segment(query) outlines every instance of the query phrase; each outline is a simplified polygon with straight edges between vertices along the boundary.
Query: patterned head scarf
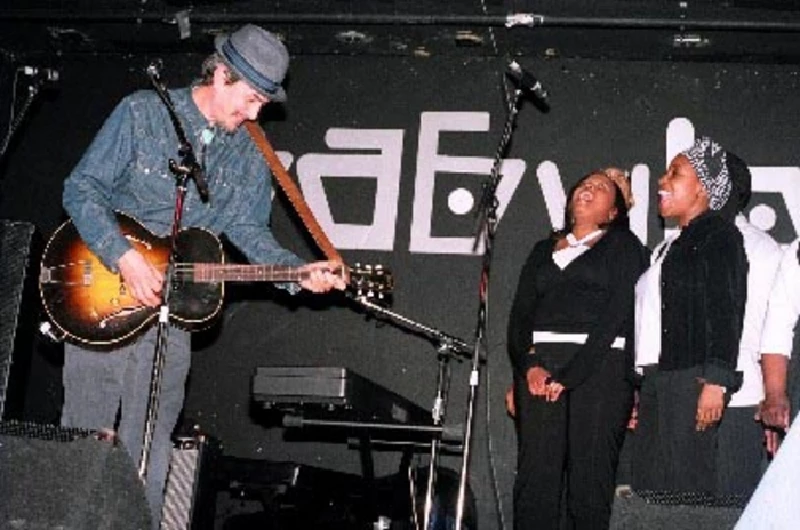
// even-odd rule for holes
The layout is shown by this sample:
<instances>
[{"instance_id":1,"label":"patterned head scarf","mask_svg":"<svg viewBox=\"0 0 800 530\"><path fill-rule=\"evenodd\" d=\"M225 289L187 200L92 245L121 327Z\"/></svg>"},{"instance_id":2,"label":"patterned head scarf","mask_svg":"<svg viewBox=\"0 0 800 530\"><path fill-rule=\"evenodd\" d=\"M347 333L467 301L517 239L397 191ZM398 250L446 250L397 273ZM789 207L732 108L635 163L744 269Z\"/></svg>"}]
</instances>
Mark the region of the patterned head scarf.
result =
<instances>
[{"instance_id":1,"label":"patterned head scarf","mask_svg":"<svg viewBox=\"0 0 800 530\"><path fill-rule=\"evenodd\" d=\"M727 153L720 145L708 137L702 137L697 139L692 146L681 153L689 160L708 195L710 210L719 210L727 203L731 193L731 180L727 164Z\"/></svg>"}]
</instances>

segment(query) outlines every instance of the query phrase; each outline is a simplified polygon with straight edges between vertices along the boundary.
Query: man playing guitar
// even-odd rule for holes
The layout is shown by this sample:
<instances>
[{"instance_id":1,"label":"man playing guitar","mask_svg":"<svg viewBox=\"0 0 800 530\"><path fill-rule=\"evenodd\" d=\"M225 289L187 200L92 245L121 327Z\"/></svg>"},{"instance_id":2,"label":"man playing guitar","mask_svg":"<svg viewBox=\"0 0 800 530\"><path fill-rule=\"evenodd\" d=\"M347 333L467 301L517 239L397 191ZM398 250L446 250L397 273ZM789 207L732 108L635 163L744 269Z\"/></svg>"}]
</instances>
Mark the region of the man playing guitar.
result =
<instances>
[{"instance_id":1,"label":"man playing guitar","mask_svg":"<svg viewBox=\"0 0 800 530\"><path fill-rule=\"evenodd\" d=\"M284 102L286 95L281 85L290 60L286 48L274 35L250 24L231 34L216 37L216 51L203 62L201 79L190 87L169 91L175 110L207 176L208 201L191 185L182 204L184 225L224 235L253 262L296 267L299 282L280 285L293 292L303 288L318 293L346 287L341 262L325 261L307 264L279 245L269 230L271 186L270 173L242 124L256 119L262 107L272 101ZM179 143L167 108L154 91L139 91L124 98L115 108L65 183L63 203L83 241L110 273L120 274L124 293L149 309L161 304L165 270L139 250L148 246L120 229L117 212L126 212L153 234L169 234L175 211L175 180L166 161L175 156ZM65 347L63 426L97 429L116 426L120 439L136 463L140 458L156 338L153 328L109 352L68 343ZM158 528L171 444L170 437L183 405L185 381L190 367L190 334L180 329L170 328L157 412L146 476L146 495L152 511L153 528Z\"/></svg>"}]
</instances>

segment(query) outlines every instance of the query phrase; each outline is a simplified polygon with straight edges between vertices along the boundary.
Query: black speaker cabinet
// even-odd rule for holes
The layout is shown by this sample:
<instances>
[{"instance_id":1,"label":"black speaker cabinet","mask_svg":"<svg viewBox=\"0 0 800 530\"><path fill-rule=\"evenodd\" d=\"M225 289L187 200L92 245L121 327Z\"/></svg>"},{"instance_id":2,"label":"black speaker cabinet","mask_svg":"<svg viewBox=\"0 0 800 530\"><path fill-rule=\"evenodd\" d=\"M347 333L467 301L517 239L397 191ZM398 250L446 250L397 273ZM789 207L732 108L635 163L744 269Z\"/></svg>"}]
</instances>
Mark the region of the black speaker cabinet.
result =
<instances>
[{"instance_id":1,"label":"black speaker cabinet","mask_svg":"<svg viewBox=\"0 0 800 530\"><path fill-rule=\"evenodd\" d=\"M61 529L66 530L150 530L150 517L143 489L132 461L124 448L109 441L98 440L88 431L16 422L2 422L0 428L0 528L23 528L27 530Z\"/></svg>"},{"instance_id":2,"label":"black speaker cabinet","mask_svg":"<svg viewBox=\"0 0 800 530\"><path fill-rule=\"evenodd\" d=\"M29 355L13 356L20 339L31 339L33 322L32 315L36 312L29 307L21 313L24 292L29 299L35 290L31 283L36 281L28 272L30 264L29 258L34 228L30 223L0 220L0 419L9 415L18 416L21 410L24 397L24 388L28 370ZM12 364L17 364L14 368L14 375L12 379ZM17 333L20 327L24 328L23 333ZM29 342L27 347L22 349L30 349Z\"/></svg>"}]
</instances>

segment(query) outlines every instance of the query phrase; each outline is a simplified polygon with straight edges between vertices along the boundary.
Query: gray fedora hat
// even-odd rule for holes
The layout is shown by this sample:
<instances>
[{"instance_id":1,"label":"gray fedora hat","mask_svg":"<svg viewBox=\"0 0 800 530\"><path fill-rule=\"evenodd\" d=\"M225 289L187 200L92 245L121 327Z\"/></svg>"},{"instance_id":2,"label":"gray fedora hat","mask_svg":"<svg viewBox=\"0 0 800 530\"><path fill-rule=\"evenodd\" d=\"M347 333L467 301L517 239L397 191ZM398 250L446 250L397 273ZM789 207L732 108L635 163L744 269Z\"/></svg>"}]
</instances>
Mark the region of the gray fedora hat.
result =
<instances>
[{"instance_id":1,"label":"gray fedora hat","mask_svg":"<svg viewBox=\"0 0 800 530\"><path fill-rule=\"evenodd\" d=\"M215 39L215 48L229 67L244 80L256 90L273 101L284 102L287 98L285 90L281 85L288 69L289 59L288 51L281 41L273 34L253 24L248 24L230 34L220 34Z\"/></svg>"}]
</instances>

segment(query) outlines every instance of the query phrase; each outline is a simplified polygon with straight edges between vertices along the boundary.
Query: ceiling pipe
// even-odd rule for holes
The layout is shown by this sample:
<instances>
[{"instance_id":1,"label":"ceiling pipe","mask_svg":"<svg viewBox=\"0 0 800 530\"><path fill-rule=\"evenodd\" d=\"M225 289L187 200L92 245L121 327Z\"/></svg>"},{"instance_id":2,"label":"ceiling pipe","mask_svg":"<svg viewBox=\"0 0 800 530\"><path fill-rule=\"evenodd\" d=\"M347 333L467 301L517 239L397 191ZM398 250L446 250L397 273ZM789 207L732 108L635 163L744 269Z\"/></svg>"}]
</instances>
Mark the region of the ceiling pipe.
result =
<instances>
[{"instance_id":1,"label":"ceiling pipe","mask_svg":"<svg viewBox=\"0 0 800 530\"><path fill-rule=\"evenodd\" d=\"M662 29L773 32L800 32L800 21L733 20L716 18L703 19L698 18L616 17L553 16L523 13L506 15L429 15L395 14L380 15L324 13L314 14L204 12L197 10L181 13L195 23L259 23L263 24L328 25L478 26L495 27L571 27L611 29ZM150 23L175 24L177 14L133 11L79 13L48 10L13 10L0 13L0 21L47 23Z\"/></svg>"}]
</instances>

